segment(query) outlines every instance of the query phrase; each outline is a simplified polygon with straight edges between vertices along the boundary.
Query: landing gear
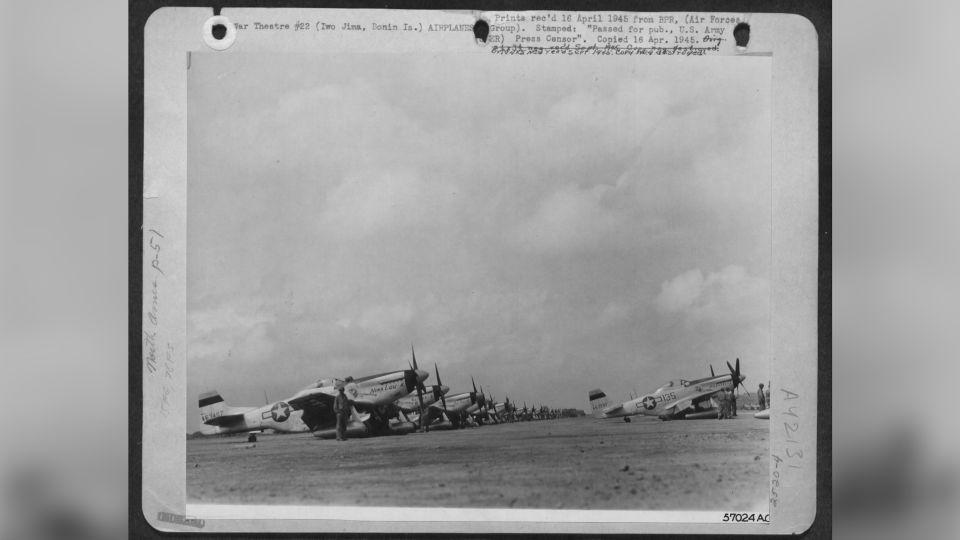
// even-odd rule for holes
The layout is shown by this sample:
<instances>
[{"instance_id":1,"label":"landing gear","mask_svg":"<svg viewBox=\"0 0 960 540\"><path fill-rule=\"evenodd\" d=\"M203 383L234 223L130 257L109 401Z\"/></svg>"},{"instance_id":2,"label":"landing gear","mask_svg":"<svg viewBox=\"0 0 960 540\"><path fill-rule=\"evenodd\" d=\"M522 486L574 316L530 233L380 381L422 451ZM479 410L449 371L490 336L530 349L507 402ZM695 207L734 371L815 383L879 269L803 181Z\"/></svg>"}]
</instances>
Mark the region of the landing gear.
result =
<instances>
[{"instance_id":1,"label":"landing gear","mask_svg":"<svg viewBox=\"0 0 960 540\"><path fill-rule=\"evenodd\" d=\"M248 436L248 440L247 438L248 443L256 443L257 441L257 439L256 434L252 433L251 432Z\"/></svg>"},{"instance_id":2,"label":"landing gear","mask_svg":"<svg viewBox=\"0 0 960 540\"><path fill-rule=\"evenodd\" d=\"M631 418L629 417L624 417L624 422L629 423L631 422Z\"/></svg>"}]
</instances>

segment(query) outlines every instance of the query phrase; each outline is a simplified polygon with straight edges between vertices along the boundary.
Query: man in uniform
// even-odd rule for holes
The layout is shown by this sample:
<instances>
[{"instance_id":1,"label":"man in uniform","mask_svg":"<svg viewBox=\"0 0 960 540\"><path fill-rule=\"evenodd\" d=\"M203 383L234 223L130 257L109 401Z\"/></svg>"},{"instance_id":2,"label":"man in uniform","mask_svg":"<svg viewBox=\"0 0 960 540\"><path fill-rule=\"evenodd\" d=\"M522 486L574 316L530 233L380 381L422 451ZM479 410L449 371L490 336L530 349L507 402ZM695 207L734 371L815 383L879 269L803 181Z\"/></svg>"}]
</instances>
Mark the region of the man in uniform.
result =
<instances>
[{"instance_id":1,"label":"man in uniform","mask_svg":"<svg viewBox=\"0 0 960 540\"><path fill-rule=\"evenodd\" d=\"M717 419L724 419L726 414L727 408L727 404L726 389L721 389L716 395L717 402L718 406L718 410Z\"/></svg>"},{"instance_id":2,"label":"man in uniform","mask_svg":"<svg viewBox=\"0 0 960 540\"><path fill-rule=\"evenodd\" d=\"M341 385L338 393L334 401L334 410L336 414L337 421L336 432L336 439L339 441L346 441L346 432L347 420L351 413L351 402L345 394L345 388Z\"/></svg>"},{"instance_id":3,"label":"man in uniform","mask_svg":"<svg viewBox=\"0 0 960 540\"><path fill-rule=\"evenodd\" d=\"M764 392L764 385L761 383L759 383L758 396L758 405L760 410L766 409L766 398Z\"/></svg>"}]
</instances>

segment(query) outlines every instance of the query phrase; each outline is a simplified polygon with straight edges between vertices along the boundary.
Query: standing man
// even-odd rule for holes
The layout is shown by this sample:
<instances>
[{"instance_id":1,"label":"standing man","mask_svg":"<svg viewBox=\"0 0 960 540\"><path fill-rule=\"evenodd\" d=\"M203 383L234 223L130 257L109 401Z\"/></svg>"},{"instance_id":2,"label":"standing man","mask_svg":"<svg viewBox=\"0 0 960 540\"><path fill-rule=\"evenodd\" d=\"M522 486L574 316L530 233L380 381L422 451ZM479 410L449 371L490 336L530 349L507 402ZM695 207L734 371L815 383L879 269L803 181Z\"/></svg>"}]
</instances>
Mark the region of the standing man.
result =
<instances>
[{"instance_id":1,"label":"standing man","mask_svg":"<svg viewBox=\"0 0 960 540\"><path fill-rule=\"evenodd\" d=\"M351 405L350 401L345 394L345 388L341 384L338 394L335 398L334 403L334 410L336 414L337 421L336 432L336 437L337 441L346 441L346 432L347 420L351 413Z\"/></svg>"},{"instance_id":2,"label":"standing man","mask_svg":"<svg viewBox=\"0 0 960 540\"><path fill-rule=\"evenodd\" d=\"M760 410L766 410L766 398L764 394L764 385L761 383L759 383L758 396L758 405Z\"/></svg>"}]
</instances>

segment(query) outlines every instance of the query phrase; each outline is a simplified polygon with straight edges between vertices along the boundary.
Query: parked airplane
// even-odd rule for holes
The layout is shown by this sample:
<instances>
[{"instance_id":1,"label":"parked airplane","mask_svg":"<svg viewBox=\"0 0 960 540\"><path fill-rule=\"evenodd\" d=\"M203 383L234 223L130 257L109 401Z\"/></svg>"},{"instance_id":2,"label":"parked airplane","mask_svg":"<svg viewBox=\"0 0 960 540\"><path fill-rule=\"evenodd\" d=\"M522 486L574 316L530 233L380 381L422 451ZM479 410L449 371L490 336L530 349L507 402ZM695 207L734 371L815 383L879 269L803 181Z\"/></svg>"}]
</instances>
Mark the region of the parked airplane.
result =
<instances>
[{"instance_id":1,"label":"parked airplane","mask_svg":"<svg viewBox=\"0 0 960 540\"><path fill-rule=\"evenodd\" d=\"M488 397L485 396L486 405L485 406L486 418L491 421L497 424L503 423L505 420L503 413L505 411L505 407L503 403L497 403L492 394ZM482 385L481 387L481 394L482 392Z\"/></svg>"},{"instance_id":2,"label":"parked airplane","mask_svg":"<svg viewBox=\"0 0 960 540\"><path fill-rule=\"evenodd\" d=\"M236 433L271 429L278 432L306 432L311 430L302 420L303 411L294 409L286 401L278 401L262 407L236 407L228 406L216 390L199 394L199 404L201 420L205 425L218 427L218 433Z\"/></svg>"},{"instance_id":3,"label":"parked airplane","mask_svg":"<svg viewBox=\"0 0 960 540\"><path fill-rule=\"evenodd\" d=\"M462 425L468 414L472 414L480 410L482 395L475 391L459 393L452 396L441 395L439 404L435 402L426 408L427 413L423 419L425 425L433 429L449 427L457 428ZM437 378L437 384L442 386L438 368L435 363L435 371Z\"/></svg>"},{"instance_id":4,"label":"parked airplane","mask_svg":"<svg viewBox=\"0 0 960 540\"><path fill-rule=\"evenodd\" d=\"M441 397L449 393L449 387L445 385L433 385L429 386L425 386L422 393L423 405L427 407L439 401ZM420 412L418 396L412 393L400 399L395 402L402 412L408 415L414 415Z\"/></svg>"},{"instance_id":5,"label":"parked airplane","mask_svg":"<svg viewBox=\"0 0 960 540\"><path fill-rule=\"evenodd\" d=\"M478 393L477 386L472 377L471 380L475 392L477 396L477 404L469 408L468 411L478 423L482 425L486 421L499 424L500 420L496 413L492 397L485 394L481 385Z\"/></svg>"},{"instance_id":6,"label":"parked airplane","mask_svg":"<svg viewBox=\"0 0 960 540\"><path fill-rule=\"evenodd\" d=\"M336 417L333 411L333 402L340 387L344 386L346 395L353 401L351 424L352 431L359 427L368 435L391 430L390 420L394 401L411 393L430 375L427 371L411 369L384 373L358 378L349 377L345 379L331 378L321 379L287 399L260 407L229 407L217 391L199 395L200 418L204 424L218 427L220 433L246 432L267 429L284 432L312 431L315 435L323 437L335 427Z\"/></svg>"},{"instance_id":7,"label":"parked airplane","mask_svg":"<svg viewBox=\"0 0 960 540\"><path fill-rule=\"evenodd\" d=\"M506 396L504 402L494 402L492 406L493 410L498 417L503 418L509 415L514 410L508 396Z\"/></svg>"},{"instance_id":8,"label":"parked airplane","mask_svg":"<svg viewBox=\"0 0 960 540\"><path fill-rule=\"evenodd\" d=\"M729 375L716 376L711 365L711 376L703 379L670 381L652 393L614 406L606 405L606 395L598 389L590 392L591 407L598 418L624 417L624 421L630 421L629 417L635 415L656 416L662 420L705 418L716 417L717 412L712 400L713 396L722 389L733 389L747 378L740 373L740 365L738 357L735 368L728 363Z\"/></svg>"}]
</instances>

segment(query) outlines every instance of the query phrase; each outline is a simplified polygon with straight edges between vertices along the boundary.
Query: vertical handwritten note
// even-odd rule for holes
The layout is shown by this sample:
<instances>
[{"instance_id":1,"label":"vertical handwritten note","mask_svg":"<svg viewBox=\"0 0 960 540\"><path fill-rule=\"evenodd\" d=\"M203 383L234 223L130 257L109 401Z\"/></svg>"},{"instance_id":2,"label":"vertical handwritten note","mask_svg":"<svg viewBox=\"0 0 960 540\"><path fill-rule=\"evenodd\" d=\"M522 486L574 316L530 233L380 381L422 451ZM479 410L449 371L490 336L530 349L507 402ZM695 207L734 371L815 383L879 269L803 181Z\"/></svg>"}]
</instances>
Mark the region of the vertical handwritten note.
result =
<instances>
[{"instance_id":1,"label":"vertical handwritten note","mask_svg":"<svg viewBox=\"0 0 960 540\"><path fill-rule=\"evenodd\" d=\"M779 503L781 489L791 469L802 470L803 451L802 446L802 419L798 413L800 394L786 389L780 389L781 394L780 398L784 401L782 414L771 417L777 419L777 424L772 425L772 429L783 429L785 436L783 453L772 453L773 469L770 479L771 483L770 502L771 508L776 508ZM782 426L778 425L782 415Z\"/></svg>"},{"instance_id":2,"label":"vertical handwritten note","mask_svg":"<svg viewBox=\"0 0 960 540\"><path fill-rule=\"evenodd\" d=\"M162 261L162 246L165 235L154 229L149 229L146 233L146 256L150 262L151 274L144 280L149 286L144 304L145 313L143 331L144 368L148 376L161 377L160 394L160 412L166 417L170 412L170 396L172 392L173 377L175 369L174 357L175 347L168 341L162 343L159 338L161 331L161 290L165 274Z\"/></svg>"}]
</instances>

